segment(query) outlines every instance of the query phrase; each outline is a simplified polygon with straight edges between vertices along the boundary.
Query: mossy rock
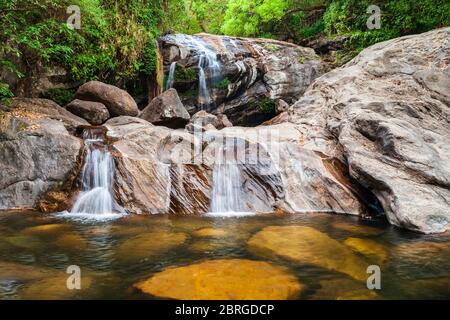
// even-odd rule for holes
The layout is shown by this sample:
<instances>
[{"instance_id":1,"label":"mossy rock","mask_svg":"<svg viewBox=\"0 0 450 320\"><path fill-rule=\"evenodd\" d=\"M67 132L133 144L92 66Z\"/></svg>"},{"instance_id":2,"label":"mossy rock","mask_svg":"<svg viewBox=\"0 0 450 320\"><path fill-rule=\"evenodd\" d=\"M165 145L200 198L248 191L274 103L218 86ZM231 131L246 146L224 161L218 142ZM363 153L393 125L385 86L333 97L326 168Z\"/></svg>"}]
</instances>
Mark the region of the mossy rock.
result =
<instances>
[{"instance_id":1,"label":"mossy rock","mask_svg":"<svg viewBox=\"0 0 450 320\"><path fill-rule=\"evenodd\" d=\"M268 262L239 259L221 259L205 261L182 267L172 267L164 270L143 281L136 283L134 287L150 295L165 298L195 300L212 300L216 299L225 300L280 300L297 298L306 287L284 268Z\"/></svg>"}]
</instances>

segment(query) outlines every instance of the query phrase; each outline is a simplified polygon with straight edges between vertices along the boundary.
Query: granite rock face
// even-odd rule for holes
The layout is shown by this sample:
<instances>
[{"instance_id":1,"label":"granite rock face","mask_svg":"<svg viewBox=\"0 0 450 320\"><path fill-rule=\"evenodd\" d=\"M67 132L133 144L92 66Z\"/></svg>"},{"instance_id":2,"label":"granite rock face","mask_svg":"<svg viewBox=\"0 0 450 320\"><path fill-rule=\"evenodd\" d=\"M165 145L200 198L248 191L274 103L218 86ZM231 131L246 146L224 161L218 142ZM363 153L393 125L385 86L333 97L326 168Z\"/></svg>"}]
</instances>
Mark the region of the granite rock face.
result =
<instances>
[{"instance_id":1,"label":"granite rock face","mask_svg":"<svg viewBox=\"0 0 450 320\"><path fill-rule=\"evenodd\" d=\"M302 146L332 156L348 163L350 175L365 187L371 190L379 200L390 222L398 226L426 233L443 232L450 229L450 69L450 28L444 28L417 35L403 37L380 43L366 49L349 63L322 76L313 83L298 102L270 123L291 122L303 136Z\"/></svg>"},{"instance_id":2,"label":"granite rock face","mask_svg":"<svg viewBox=\"0 0 450 320\"><path fill-rule=\"evenodd\" d=\"M67 104L65 108L72 113L86 120L93 125L100 125L106 121L110 116L108 109L106 108L104 104L98 102L86 101L76 99L71 102Z\"/></svg>"}]
</instances>

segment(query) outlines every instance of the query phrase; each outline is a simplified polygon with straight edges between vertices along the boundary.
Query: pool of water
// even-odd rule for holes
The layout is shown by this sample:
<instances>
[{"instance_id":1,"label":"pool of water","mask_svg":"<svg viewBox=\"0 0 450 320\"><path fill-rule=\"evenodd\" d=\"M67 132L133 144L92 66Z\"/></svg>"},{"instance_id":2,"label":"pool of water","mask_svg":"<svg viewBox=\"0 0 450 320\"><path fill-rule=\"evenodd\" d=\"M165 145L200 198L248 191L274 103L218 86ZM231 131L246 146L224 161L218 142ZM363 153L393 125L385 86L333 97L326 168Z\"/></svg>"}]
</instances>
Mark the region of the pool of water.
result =
<instances>
[{"instance_id":1,"label":"pool of water","mask_svg":"<svg viewBox=\"0 0 450 320\"><path fill-rule=\"evenodd\" d=\"M383 221L364 221L352 216L318 213L231 217L140 216L130 215L115 220L101 221L88 221L48 214L4 212L0 214L0 299L153 299L162 297L137 290L135 284L171 267L181 267L216 259L238 259L264 261L281 268L301 283L303 290L294 298L299 299L450 299L450 235L424 235L406 231L390 226ZM314 235L300 253L295 249L296 242L282 244L283 248L277 248L276 239L267 241L271 247L266 250L254 250L250 243L258 245L259 233L275 226L278 234L264 236L280 237L289 226L304 227ZM368 290L365 280L345 270L365 271L368 265L379 265L381 272L381 290ZM65 283L70 275L65 272L70 265L80 266L82 290L68 290ZM340 267L338 254L349 256L354 265ZM252 281L252 273L233 280L246 284ZM180 281L173 278L174 287Z\"/></svg>"}]
</instances>

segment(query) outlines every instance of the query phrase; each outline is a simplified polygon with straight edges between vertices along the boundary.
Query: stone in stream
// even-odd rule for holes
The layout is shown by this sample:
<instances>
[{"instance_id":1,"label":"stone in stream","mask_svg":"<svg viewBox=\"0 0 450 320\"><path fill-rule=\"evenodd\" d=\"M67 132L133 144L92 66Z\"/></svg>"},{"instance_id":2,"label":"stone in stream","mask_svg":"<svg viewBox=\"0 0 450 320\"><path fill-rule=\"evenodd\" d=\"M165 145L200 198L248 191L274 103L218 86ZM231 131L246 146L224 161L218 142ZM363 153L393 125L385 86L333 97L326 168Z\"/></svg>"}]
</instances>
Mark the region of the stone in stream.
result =
<instances>
[{"instance_id":1,"label":"stone in stream","mask_svg":"<svg viewBox=\"0 0 450 320\"><path fill-rule=\"evenodd\" d=\"M67 283L69 274L61 273L54 276L41 279L31 283L21 288L18 292L18 296L22 299L29 300L27 299L50 300L56 300L73 299L86 293L90 288L93 281L92 277L83 273L81 277L80 289L68 289Z\"/></svg>"},{"instance_id":2,"label":"stone in stream","mask_svg":"<svg viewBox=\"0 0 450 320\"><path fill-rule=\"evenodd\" d=\"M222 259L220 260L210 260L180 267L171 267L155 274L146 280L137 283L133 286L147 294L157 297L176 299L197 300L209 300L213 299L222 300L281 300L298 298L306 287L284 268L268 262L239 259Z\"/></svg>"},{"instance_id":3,"label":"stone in stream","mask_svg":"<svg viewBox=\"0 0 450 320\"><path fill-rule=\"evenodd\" d=\"M180 232L160 231L154 231L141 234L123 241L118 245L115 251L115 258L120 262L137 262L163 254L183 244L188 239L188 235Z\"/></svg>"},{"instance_id":4,"label":"stone in stream","mask_svg":"<svg viewBox=\"0 0 450 320\"><path fill-rule=\"evenodd\" d=\"M29 235L37 235L41 236L59 234L71 229L72 228L70 225L66 224L46 224L42 225L31 227L26 228L21 231L22 234Z\"/></svg>"},{"instance_id":5,"label":"stone in stream","mask_svg":"<svg viewBox=\"0 0 450 320\"><path fill-rule=\"evenodd\" d=\"M71 102L65 106L66 109L76 115L86 120L93 125L100 125L106 121L110 116L109 112L105 105L99 102L87 101L76 99Z\"/></svg>"},{"instance_id":6,"label":"stone in stream","mask_svg":"<svg viewBox=\"0 0 450 320\"><path fill-rule=\"evenodd\" d=\"M247 245L250 251L254 254L268 258L279 257L301 264L311 265L346 274L357 280L364 281L367 279L366 269L369 264L355 255L349 248L325 234L311 227L299 226L272 226L264 228L248 240Z\"/></svg>"},{"instance_id":7,"label":"stone in stream","mask_svg":"<svg viewBox=\"0 0 450 320\"><path fill-rule=\"evenodd\" d=\"M175 129L178 128L183 128L188 122L191 117L183 105L175 89L171 88L153 99L145 108L141 113L140 118L144 119L156 125L164 126Z\"/></svg>"},{"instance_id":8,"label":"stone in stream","mask_svg":"<svg viewBox=\"0 0 450 320\"><path fill-rule=\"evenodd\" d=\"M54 275L57 271L45 268L38 268L33 266L21 264L13 262L0 261L0 280L10 280L27 281L39 279L47 277Z\"/></svg>"},{"instance_id":9,"label":"stone in stream","mask_svg":"<svg viewBox=\"0 0 450 320\"><path fill-rule=\"evenodd\" d=\"M232 125L228 119L226 115L222 114L216 115L210 114L203 110L201 110L194 114L191 118L189 122L186 126L186 130L191 133L195 131L199 132L214 128L219 130L227 127L231 127Z\"/></svg>"},{"instance_id":10,"label":"stone in stream","mask_svg":"<svg viewBox=\"0 0 450 320\"><path fill-rule=\"evenodd\" d=\"M332 227L336 229L360 235L371 236L378 235L384 232L384 230L380 228L373 227L362 225L354 224L346 222L336 222L331 224L331 228Z\"/></svg>"},{"instance_id":11,"label":"stone in stream","mask_svg":"<svg viewBox=\"0 0 450 320\"><path fill-rule=\"evenodd\" d=\"M373 240L368 239L356 238L347 238L344 242L345 245L375 261L378 265L385 263L388 258L388 252L385 246Z\"/></svg>"},{"instance_id":12,"label":"stone in stream","mask_svg":"<svg viewBox=\"0 0 450 320\"><path fill-rule=\"evenodd\" d=\"M411 35L379 43L367 48L347 64L324 75L313 83L287 113L281 115L278 122L288 121L294 124L298 131L304 133L303 146L347 161L351 177L373 192L380 202L390 223L400 227L425 233L443 232L450 229L450 143L450 100L449 87L450 69L447 64L450 53L450 28L446 27L415 35Z\"/></svg>"},{"instance_id":13,"label":"stone in stream","mask_svg":"<svg viewBox=\"0 0 450 320\"><path fill-rule=\"evenodd\" d=\"M193 235L196 237L223 237L232 236L231 232L228 230L216 228L201 228L203 229L199 229L193 232Z\"/></svg>"},{"instance_id":14,"label":"stone in stream","mask_svg":"<svg viewBox=\"0 0 450 320\"><path fill-rule=\"evenodd\" d=\"M76 99L90 101L99 102L105 105L112 117L123 116L121 115L132 116L138 116L139 110L135 101L132 96L125 91L117 87L97 81L89 81L78 88L76 95Z\"/></svg>"}]
</instances>

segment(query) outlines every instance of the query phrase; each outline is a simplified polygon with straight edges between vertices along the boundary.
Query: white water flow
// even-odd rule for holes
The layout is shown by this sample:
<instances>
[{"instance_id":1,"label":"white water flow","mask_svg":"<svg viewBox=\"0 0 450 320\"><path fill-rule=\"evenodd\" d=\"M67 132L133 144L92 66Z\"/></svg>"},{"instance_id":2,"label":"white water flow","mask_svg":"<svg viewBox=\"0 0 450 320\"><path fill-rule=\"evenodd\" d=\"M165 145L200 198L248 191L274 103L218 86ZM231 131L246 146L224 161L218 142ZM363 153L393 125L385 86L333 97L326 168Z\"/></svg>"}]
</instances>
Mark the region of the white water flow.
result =
<instances>
[{"instance_id":1,"label":"white water flow","mask_svg":"<svg viewBox=\"0 0 450 320\"><path fill-rule=\"evenodd\" d=\"M210 216L218 216L225 217L240 216L253 215L253 212L245 211L245 206L243 201L244 191L242 183L240 166L234 154L234 148L219 148L219 153L217 156L213 171L213 186Z\"/></svg>"},{"instance_id":2,"label":"white water flow","mask_svg":"<svg viewBox=\"0 0 450 320\"><path fill-rule=\"evenodd\" d=\"M169 74L168 79L166 83L166 90L172 88L174 81L174 77L176 66L176 62L172 62L170 66Z\"/></svg>"},{"instance_id":3,"label":"white water flow","mask_svg":"<svg viewBox=\"0 0 450 320\"><path fill-rule=\"evenodd\" d=\"M83 190L78 197L70 213L66 213L63 215L68 216L99 220L115 218L125 214L124 210L115 200L113 194L113 190L115 167L112 156L105 146L101 133L94 129L85 129L83 136L87 150L84 166L83 166L81 179Z\"/></svg>"},{"instance_id":4,"label":"white water flow","mask_svg":"<svg viewBox=\"0 0 450 320\"><path fill-rule=\"evenodd\" d=\"M169 37L173 38L177 44L184 45L196 53L198 57L198 83L199 89L198 102L202 110L205 109L214 103L213 99L211 99L210 84L215 82L220 81L222 68L221 64L218 59L216 51L200 37L180 34L175 35L170 35Z\"/></svg>"}]
</instances>

